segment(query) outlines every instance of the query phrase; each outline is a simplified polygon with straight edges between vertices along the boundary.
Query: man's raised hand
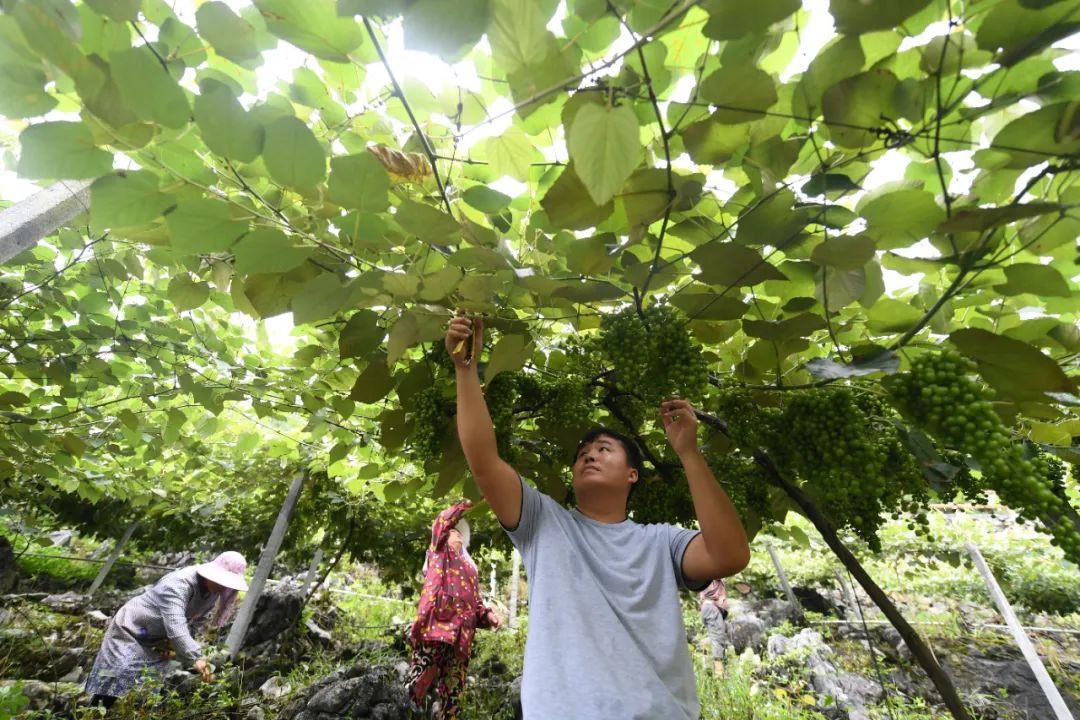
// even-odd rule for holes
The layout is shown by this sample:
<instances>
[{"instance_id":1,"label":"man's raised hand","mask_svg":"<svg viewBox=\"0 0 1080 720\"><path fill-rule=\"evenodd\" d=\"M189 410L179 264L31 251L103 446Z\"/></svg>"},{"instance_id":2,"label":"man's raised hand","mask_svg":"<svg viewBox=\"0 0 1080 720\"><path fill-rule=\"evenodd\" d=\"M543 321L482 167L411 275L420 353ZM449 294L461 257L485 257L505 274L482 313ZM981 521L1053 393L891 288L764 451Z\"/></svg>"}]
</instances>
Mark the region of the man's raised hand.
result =
<instances>
[{"instance_id":1,"label":"man's raised hand","mask_svg":"<svg viewBox=\"0 0 1080 720\"><path fill-rule=\"evenodd\" d=\"M469 317L459 310L457 315L450 322L445 341L447 350L457 368L468 368L479 355L483 345L483 320L479 317Z\"/></svg>"},{"instance_id":2,"label":"man's raised hand","mask_svg":"<svg viewBox=\"0 0 1080 720\"><path fill-rule=\"evenodd\" d=\"M662 420L668 440L673 449L680 457L687 453L697 452L698 446L697 436L698 422L693 406L686 400L677 398L663 401L660 408Z\"/></svg>"}]
</instances>

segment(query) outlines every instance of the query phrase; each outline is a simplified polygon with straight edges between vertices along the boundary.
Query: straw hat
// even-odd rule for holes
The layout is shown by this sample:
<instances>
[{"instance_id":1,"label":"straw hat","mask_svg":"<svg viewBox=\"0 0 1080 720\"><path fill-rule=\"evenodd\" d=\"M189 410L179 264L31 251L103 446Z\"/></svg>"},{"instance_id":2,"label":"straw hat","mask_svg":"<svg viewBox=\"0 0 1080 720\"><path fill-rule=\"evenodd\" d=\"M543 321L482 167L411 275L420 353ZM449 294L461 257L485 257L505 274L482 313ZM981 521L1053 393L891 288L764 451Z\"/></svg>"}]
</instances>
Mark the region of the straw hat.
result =
<instances>
[{"instance_id":1,"label":"straw hat","mask_svg":"<svg viewBox=\"0 0 1080 720\"><path fill-rule=\"evenodd\" d=\"M197 573L204 578L224 587L239 591L245 591L249 588L244 577L246 566L246 560L240 553L233 551L227 551L218 555L212 562L201 564L196 567Z\"/></svg>"}]
</instances>

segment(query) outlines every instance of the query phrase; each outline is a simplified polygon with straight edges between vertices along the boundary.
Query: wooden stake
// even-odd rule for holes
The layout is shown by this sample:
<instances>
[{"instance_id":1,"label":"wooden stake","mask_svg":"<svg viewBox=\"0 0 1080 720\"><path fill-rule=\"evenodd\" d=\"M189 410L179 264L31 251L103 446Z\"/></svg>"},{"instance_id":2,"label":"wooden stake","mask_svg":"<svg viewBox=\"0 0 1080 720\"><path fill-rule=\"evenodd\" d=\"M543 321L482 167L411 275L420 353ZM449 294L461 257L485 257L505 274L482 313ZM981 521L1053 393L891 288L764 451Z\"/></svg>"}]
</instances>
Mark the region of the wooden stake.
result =
<instances>
[{"instance_id":1,"label":"wooden stake","mask_svg":"<svg viewBox=\"0 0 1080 720\"><path fill-rule=\"evenodd\" d=\"M298 499L307 474L306 470L293 480L269 538L264 548L248 590L239 609L226 641L226 649L230 658L235 658L240 648L254 614L255 607L261 595L283 541L289 521Z\"/></svg>"},{"instance_id":2,"label":"wooden stake","mask_svg":"<svg viewBox=\"0 0 1080 720\"><path fill-rule=\"evenodd\" d=\"M1024 630L994 576L977 547L969 542L966 547L983 579L1000 613L1004 618L1015 640L1045 695L1058 720L1075 720L1060 693L1053 682L1033 645Z\"/></svg>"}]
</instances>

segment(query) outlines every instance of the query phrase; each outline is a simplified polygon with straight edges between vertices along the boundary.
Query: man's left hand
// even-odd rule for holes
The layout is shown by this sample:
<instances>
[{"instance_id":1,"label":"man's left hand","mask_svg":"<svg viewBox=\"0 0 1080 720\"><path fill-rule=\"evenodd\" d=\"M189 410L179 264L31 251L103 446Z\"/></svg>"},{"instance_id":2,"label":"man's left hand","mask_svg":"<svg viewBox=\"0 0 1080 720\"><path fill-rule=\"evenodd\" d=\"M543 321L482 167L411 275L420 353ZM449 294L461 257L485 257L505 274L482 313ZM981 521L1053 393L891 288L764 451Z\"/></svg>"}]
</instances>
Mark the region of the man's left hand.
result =
<instances>
[{"instance_id":1,"label":"man's left hand","mask_svg":"<svg viewBox=\"0 0 1080 720\"><path fill-rule=\"evenodd\" d=\"M686 399L671 399L661 403L660 412L669 443L678 456L698 451L697 433L698 421L693 407Z\"/></svg>"}]
</instances>

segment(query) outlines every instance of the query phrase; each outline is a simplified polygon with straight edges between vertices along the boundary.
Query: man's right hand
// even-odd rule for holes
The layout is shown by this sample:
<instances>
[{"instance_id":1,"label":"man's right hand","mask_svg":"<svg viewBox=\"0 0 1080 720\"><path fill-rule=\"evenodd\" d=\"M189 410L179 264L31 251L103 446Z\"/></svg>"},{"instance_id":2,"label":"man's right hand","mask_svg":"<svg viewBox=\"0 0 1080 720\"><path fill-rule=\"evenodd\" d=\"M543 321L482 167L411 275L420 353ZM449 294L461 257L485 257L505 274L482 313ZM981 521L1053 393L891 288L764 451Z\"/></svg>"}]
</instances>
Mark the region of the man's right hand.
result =
<instances>
[{"instance_id":1,"label":"man's right hand","mask_svg":"<svg viewBox=\"0 0 1080 720\"><path fill-rule=\"evenodd\" d=\"M483 321L481 317L470 318L460 310L450 323L445 340L446 348L456 367L462 369L469 367L478 357L483 347ZM472 346L469 347L470 335L472 339Z\"/></svg>"}]
</instances>

